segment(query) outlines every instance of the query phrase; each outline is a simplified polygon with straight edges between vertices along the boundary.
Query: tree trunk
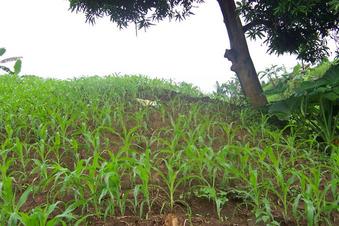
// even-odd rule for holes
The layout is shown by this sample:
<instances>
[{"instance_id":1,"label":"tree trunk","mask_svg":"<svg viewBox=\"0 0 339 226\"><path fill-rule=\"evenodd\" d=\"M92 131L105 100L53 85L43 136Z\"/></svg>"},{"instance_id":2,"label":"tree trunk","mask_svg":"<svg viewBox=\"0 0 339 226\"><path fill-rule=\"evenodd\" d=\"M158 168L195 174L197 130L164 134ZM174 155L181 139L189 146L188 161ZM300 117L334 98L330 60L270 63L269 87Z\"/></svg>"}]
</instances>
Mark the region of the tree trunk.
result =
<instances>
[{"instance_id":1,"label":"tree trunk","mask_svg":"<svg viewBox=\"0 0 339 226\"><path fill-rule=\"evenodd\" d=\"M236 6L234 0L217 0L219 4L221 9L228 34L229 39L231 48L226 50L225 57L232 62L231 70L234 71L239 79L242 89L245 95L249 100L253 107L261 107L267 104L267 100L264 94L262 89L253 63L249 52L245 36L243 27L239 16L236 11Z\"/></svg>"}]
</instances>

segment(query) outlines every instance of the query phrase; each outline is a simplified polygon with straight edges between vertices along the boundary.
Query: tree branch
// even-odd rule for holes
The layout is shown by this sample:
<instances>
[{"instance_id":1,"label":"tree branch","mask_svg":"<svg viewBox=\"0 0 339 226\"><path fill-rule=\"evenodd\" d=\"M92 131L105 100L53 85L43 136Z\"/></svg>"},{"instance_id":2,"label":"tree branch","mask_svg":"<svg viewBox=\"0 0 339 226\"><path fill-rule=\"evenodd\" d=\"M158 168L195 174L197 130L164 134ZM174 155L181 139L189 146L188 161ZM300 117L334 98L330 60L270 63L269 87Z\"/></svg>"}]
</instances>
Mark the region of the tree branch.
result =
<instances>
[{"instance_id":1,"label":"tree branch","mask_svg":"<svg viewBox=\"0 0 339 226\"><path fill-rule=\"evenodd\" d=\"M247 24L243 26L243 32L245 33L252 28L259 25L264 25L269 26L269 21L263 20L254 20L252 21Z\"/></svg>"},{"instance_id":2,"label":"tree branch","mask_svg":"<svg viewBox=\"0 0 339 226\"><path fill-rule=\"evenodd\" d=\"M226 58L232 62L232 63L236 62L237 57L237 53L236 52L234 49L226 49L224 56Z\"/></svg>"}]
</instances>

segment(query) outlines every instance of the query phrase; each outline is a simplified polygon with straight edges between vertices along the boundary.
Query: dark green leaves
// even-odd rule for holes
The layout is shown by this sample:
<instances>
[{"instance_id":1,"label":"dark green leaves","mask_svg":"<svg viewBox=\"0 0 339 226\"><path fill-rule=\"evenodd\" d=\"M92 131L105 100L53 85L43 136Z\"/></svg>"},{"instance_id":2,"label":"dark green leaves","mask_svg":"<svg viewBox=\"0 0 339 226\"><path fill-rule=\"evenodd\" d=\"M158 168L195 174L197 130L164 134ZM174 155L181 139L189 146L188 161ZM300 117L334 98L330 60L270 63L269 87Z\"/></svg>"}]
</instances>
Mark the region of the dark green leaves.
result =
<instances>
[{"instance_id":1,"label":"dark green leaves","mask_svg":"<svg viewBox=\"0 0 339 226\"><path fill-rule=\"evenodd\" d=\"M204 2L203 0L132 0L126 1L104 0L100 1L86 0L69 0L70 4L70 10L72 11L85 13L86 18L86 22L94 24L97 18L100 18L105 16L109 16L112 22L116 23L119 28L124 28L131 24L136 24L138 29L147 28L155 22L157 22L166 18L172 19L173 18L180 21L192 15L192 9L198 4Z\"/></svg>"},{"instance_id":2,"label":"dark green leaves","mask_svg":"<svg viewBox=\"0 0 339 226\"><path fill-rule=\"evenodd\" d=\"M14 67L14 74L19 74L21 70L22 62L20 59L18 59L15 64Z\"/></svg>"},{"instance_id":3,"label":"dark green leaves","mask_svg":"<svg viewBox=\"0 0 339 226\"><path fill-rule=\"evenodd\" d=\"M6 51L6 49L4 48L0 48L0 56L2 56Z\"/></svg>"},{"instance_id":4,"label":"dark green leaves","mask_svg":"<svg viewBox=\"0 0 339 226\"><path fill-rule=\"evenodd\" d=\"M299 58L313 63L320 60L329 55L326 39L334 30L337 35L339 28L338 20L339 16L339 5L338 0L333 0L329 2L328 0L305 0L297 1L283 0L279 1L267 0L254 0L250 1L243 1L237 4L241 15L247 24L244 26L249 37L253 39L259 38L265 38L264 42L268 45L268 53L282 54L284 53L297 54Z\"/></svg>"},{"instance_id":5,"label":"dark green leaves","mask_svg":"<svg viewBox=\"0 0 339 226\"><path fill-rule=\"evenodd\" d=\"M339 115L339 66L338 62L333 62L327 70L326 68L329 62L324 62L316 68L308 70L310 71L323 74L318 75L320 78L313 80L308 77L308 80L297 83L293 83L293 77L290 82L285 82L285 89L284 93L286 94L286 90L290 92L289 97L274 103L270 106L269 111L271 114L276 116L280 119L285 120L293 119L297 123L302 122L302 126L308 129L308 133L314 133L321 137L322 140L329 146L337 139L338 135L337 122ZM287 89L291 83L293 86L292 92ZM300 73L297 67L294 72ZM307 78L307 74L303 76Z\"/></svg>"}]
</instances>

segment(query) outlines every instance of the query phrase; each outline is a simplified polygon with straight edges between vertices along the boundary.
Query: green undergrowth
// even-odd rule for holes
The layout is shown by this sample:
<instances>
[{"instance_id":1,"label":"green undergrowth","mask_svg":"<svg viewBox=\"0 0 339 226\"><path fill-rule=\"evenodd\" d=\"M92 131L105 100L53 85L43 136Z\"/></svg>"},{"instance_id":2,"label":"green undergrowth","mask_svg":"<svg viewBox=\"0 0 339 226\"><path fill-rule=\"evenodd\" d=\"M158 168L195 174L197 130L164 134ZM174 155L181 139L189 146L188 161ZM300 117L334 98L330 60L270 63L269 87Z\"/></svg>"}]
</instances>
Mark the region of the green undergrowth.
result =
<instances>
[{"instance_id":1,"label":"green undergrowth","mask_svg":"<svg viewBox=\"0 0 339 226\"><path fill-rule=\"evenodd\" d=\"M278 129L268 123L268 116L248 108L234 108L222 101L210 102L197 98L193 101L187 96L204 97L200 91L188 84L179 85L161 80L152 80L138 76L117 77L113 76L103 78L93 77L70 80L46 80L33 76L20 77L7 75L0 78L0 225L89 225L94 219L107 220L118 216L132 215L147 218L155 214L183 211L189 220L195 216L194 207L190 204L193 198L213 203L215 216L221 221L226 221L241 210L247 209L255 219L268 225L338 225L339 195L339 148L334 146L331 154L324 153L312 134L308 136L292 123ZM155 106L143 106L136 98L157 100ZM233 213L225 213L224 208L228 205L236 206ZM165 100L161 97L173 92L180 95L171 95L171 100Z\"/></svg>"},{"instance_id":2,"label":"green undergrowth","mask_svg":"<svg viewBox=\"0 0 339 226\"><path fill-rule=\"evenodd\" d=\"M339 118L339 61L335 60L332 62L325 60L314 67L304 69L298 64L291 73L287 73L283 68L284 74L278 76L276 67L267 70L265 73L270 75L270 82L264 85L264 89L266 94L271 101L269 108L269 112L282 120L288 120L297 126L304 129L305 133L313 133L326 151L331 152L333 144L339 145L339 126L338 122ZM272 97L276 99L274 102Z\"/></svg>"}]
</instances>

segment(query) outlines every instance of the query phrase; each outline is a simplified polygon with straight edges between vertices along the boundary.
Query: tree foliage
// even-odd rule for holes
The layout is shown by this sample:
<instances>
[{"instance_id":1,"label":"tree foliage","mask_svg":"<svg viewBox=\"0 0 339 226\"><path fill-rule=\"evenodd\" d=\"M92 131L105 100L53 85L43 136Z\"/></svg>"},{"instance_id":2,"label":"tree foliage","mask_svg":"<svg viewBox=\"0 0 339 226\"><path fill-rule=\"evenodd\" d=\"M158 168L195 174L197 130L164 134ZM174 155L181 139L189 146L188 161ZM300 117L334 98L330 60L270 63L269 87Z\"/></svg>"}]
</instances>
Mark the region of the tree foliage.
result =
<instances>
[{"instance_id":1,"label":"tree foliage","mask_svg":"<svg viewBox=\"0 0 339 226\"><path fill-rule=\"evenodd\" d=\"M241 14L247 24L243 29L248 32L248 36L254 39L259 38L264 38L269 48L269 53L283 54L284 53L297 54L299 59L314 62L323 58L329 54L326 38L330 36L332 31L338 34L339 0L297 0L299 1L283 0L279 1L273 0L244 0L238 3L238 5Z\"/></svg>"},{"instance_id":2,"label":"tree foliage","mask_svg":"<svg viewBox=\"0 0 339 226\"><path fill-rule=\"evenodd\" d=\"M301 0L297 1L285 0L243 0L237 2L239 11L246 23L243 30L252 38L264 38L269 48L269 53L283 54L284 53L297 54L299 59L314 62L323 58L329 54L326 38L334 31L338 34L339 0ZM205 0L95 0L70 0L70 11L84 12L86 16L86 22L94 24L97 18L108 16L112 22L116 23L119 28L125 28L131 23L136 24L138 29L148 27L154 23L162 20L166 18L178 20L182 20L193 14L192 10Z\"/></svg>"},{"instance_id":3,"label":"tree foliage","mask_svg":"<svg viewBox=\"0 0 339 226\"><path fill-rule=\"evenodd\" d=\"M157 22L167 18L171 19L182 20L193 14L192 9L199 3L203 3L203 0L95 0L97 1L89 0L70 0L70 7L71 11L82 12L86 13L86 22L94 24L96 19L105 16L109 16L111 21L117 24L119 28L127 27L131 23L135 23L139 29L144 27L146 28L153 24L152 22Z\"/></svg>"}]
</instances>

